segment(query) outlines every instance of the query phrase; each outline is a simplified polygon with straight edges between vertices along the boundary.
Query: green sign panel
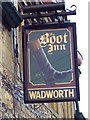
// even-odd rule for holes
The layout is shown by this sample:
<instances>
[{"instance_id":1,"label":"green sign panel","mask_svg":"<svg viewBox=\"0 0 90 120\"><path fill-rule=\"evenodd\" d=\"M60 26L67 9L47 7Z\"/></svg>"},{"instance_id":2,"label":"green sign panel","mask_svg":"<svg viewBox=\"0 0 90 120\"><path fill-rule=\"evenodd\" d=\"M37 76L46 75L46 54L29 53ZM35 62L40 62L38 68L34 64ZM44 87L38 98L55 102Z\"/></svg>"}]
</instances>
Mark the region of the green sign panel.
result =
<instances>
[{"instance_id":1,"label":"green sign panel","mask_svg":"<svg viewBox=\"0 0 90 120\"><path fill-rule=\"evenodd\" d=\"M24 64L27 72L25 72L26 74L24 75L25 81L25 87L24 85L25 91L25 102L50 102L76 100L78 99L79 101L78 81L77 68L77 62L76 45L75 24L66 25L64 24L63 23L62 27L51 28L45 29L33 30L29 31L28 29L27 36L29 36L25 39L26 41L24 45L24 57L26 53L26 57L23 58L26 59Z\"/></svg>"}]
</instances>

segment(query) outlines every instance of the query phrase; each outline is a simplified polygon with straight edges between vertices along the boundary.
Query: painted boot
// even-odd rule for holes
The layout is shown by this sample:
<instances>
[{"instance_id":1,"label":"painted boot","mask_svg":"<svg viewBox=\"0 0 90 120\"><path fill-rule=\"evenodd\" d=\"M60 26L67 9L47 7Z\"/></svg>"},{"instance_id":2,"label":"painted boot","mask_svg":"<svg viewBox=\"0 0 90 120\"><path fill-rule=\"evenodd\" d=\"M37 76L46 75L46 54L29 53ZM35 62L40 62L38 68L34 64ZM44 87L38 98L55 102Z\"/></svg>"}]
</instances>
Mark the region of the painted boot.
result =
<instances>
[{"instance_id":1,"label":"painted boot","mask_svg":"<svg viewBox=\"0 0 90 120\"><path fill-rule=\"evenodd\" d=\"M72 73L72 70L63 71L61 72L54 69L50 63L45 53L43 48L41 46L39 41L37 40L31 43L30 44L30 50L35 58L40 69L40 70L42 73L44 80L47 85L54 85L59 79L59 81L66 78L67 76L68 75Z\"/></svg>"}]
</instances>

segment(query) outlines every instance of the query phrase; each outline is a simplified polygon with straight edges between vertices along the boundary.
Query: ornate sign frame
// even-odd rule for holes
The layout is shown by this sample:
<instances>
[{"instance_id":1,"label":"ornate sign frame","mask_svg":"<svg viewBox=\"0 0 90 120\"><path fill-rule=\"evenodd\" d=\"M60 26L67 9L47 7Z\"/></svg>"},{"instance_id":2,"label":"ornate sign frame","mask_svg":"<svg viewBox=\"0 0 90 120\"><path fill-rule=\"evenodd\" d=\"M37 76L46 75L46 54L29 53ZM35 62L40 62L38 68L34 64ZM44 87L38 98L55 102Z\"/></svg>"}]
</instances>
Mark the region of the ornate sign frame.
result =
<instances>
[{"instance_id":1,"label":"ornate sign frame","mask_svg":"<svg viewBox=\"0 0 90 120\"><path fill-rule=\"evenodd\" d=\"M59 24L55 24L37 25L29 26L29 28L25 27L23 27L23 35L22 39L23 43L23 66L24 92L24 102L26 103L55 102L73 101L77 101L80 100L79 85L78 67L77 58L77 46L76 27L76 23L57 23Z\"/></svg>"}]
</instances>

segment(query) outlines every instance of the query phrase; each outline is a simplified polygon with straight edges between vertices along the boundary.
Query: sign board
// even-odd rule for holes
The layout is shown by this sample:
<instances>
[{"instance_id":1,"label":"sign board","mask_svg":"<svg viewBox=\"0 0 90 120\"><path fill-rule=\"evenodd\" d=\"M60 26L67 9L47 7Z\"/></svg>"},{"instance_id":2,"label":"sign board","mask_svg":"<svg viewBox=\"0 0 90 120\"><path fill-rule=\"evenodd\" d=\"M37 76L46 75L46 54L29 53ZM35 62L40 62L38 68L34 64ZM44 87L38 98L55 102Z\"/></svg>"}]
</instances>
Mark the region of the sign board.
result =
<instances>
[{"instance_id":1,"label":"sign board","mask_svg":"<svg viewBox=\"0 0 90 120\"><path fill-rule=\"evenodd\" d=\"M76 32L76 24L74 23L64 23L60 24L46 26L32 27L29 29L24 29L23 49L24 67L24 97L25 103L31 103L36 102L34 103L41 102L54 102L74 101L79 100L79 85L78 74L77 55L77 51Z\"/></svg>"}]
</instances>

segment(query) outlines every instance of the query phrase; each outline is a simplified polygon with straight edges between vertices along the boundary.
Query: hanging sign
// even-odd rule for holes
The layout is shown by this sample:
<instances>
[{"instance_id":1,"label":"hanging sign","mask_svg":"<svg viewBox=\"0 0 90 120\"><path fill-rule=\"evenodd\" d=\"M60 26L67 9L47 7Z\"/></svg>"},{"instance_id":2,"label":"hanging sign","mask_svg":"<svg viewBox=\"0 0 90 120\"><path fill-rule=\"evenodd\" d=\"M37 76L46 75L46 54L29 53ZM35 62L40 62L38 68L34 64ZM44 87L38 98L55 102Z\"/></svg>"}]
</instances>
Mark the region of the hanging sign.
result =
<instances>
[{"instance_id":1,"label":"hanging sign","mask_svg":"<svg viewBox=\"0 0 90 120\"><path fill-rule=\"evenodd\" d=\"M53 102L72 101L79 100L78 74L77 57L77 52L76 33L76 24L74 23L63 23L61 24L52 25L46 26L48 27L42 26L40 27L35 29L34 27L26 30L24 39L23 50L24 48L24 94L24 98L26 103L41 102Z\"/></svg>"}]
</instances>

